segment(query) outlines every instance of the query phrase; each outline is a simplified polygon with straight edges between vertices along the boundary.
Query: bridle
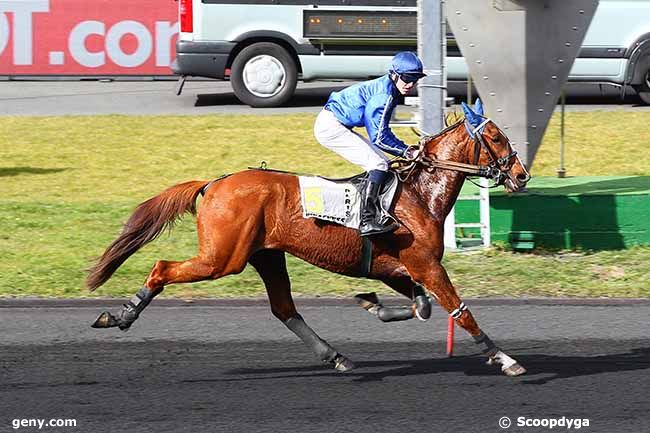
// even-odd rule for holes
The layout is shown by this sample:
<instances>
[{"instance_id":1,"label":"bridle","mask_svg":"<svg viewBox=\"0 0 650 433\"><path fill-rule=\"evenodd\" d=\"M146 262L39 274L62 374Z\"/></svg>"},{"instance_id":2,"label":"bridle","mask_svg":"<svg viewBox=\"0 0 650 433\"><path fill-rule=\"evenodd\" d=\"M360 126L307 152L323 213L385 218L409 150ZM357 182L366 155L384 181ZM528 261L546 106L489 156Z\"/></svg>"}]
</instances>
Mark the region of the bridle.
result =
<instances>
[{"instance_id":1,"label":"bridle","mask_svg":"<svg viewBox=\"0 0 650 433\"><path fill-rule=\"evenodd\" d=\"M468 133L475 143L474 152L474 164L468 164L447 160L443 160L426 156L423 150L425 145L432 137L423 137L420 141L418 156L408 164L396 167L395 169L401 181L406 181L416 166L422 166L429 171L437 168L461 172L471 175L490 179L495 182L494 187L504 183L511 168L510 160L516 156L517 152L513 150L510 154L500 158L498 158L486 143L481 130L492 120L486 117L478 126L474 127L465 119L464 125ZM488 165L478 165L481 150L485 151L488 157ZM460 122L441 132L439 135L455 127L460 126Z\"/></svg>"},{"instance_id":2,"label":"bridle","mask_svg":"<svg viewBox=\"0 0 650 433\"><path fill-rule=\"evenodd\" d=\"M495 186L503 184L506 180L507 174L511 167L510 160L518 155L514 150L509 154L498 159L491 148L485 143L485 139L481 131L487 123L491 122L491 119L486 118L470 132L469 128L472 126L466 119L464 123L470 135L475 140L474 161L474 165L483 169L483 173L478 175L495 181ZM477 166L480 156L481 150L485 151L488 157L488 166ZM493 123L500 133L505 137L501 130Z\"/></svg>"}]
</instances>

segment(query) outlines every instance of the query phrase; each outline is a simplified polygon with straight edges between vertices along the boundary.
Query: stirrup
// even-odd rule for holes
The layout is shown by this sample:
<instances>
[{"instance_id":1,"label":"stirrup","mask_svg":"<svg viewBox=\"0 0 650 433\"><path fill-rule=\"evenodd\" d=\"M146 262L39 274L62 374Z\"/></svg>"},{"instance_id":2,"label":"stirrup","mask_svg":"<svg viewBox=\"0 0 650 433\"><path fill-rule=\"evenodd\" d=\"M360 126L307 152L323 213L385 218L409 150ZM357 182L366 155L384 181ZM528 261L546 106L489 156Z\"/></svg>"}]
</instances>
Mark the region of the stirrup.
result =
<instances>
[{"instance_id":1,"label":"stirrup","mask_svg":"<svg viewBox=\"0 0 650 433\"><path fill-rule=\"evenodd\" d=\"M370 223L365 227L363 223L359 228L360 236L369 236L381 234L395 231L399 226L398 224L394 223L383 225Z\"/></svg>"}]
</instances>

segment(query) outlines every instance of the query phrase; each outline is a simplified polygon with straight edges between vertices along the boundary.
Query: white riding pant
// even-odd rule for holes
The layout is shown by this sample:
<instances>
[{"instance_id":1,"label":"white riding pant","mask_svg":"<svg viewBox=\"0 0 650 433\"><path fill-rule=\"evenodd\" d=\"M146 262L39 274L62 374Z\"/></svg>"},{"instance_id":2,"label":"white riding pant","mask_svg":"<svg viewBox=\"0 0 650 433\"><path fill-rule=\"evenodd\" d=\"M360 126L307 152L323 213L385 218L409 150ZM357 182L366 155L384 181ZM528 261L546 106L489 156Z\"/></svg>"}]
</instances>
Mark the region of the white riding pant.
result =
<instances>
[{"instance_id":1,"label":"white riding pant","mask_svg":"<svg viewBox=\"0 0 650 433\"><path fill-rule=\"evenodd\" d=\"M341 124L332 112L324 109L318 115L314 125L314 133L315 137L320 144L338 154L348 161L361 167L366 171L375 170L388 171L388 157L381 151L374 146L364 137Z\"/></svg>"}]
</instances>

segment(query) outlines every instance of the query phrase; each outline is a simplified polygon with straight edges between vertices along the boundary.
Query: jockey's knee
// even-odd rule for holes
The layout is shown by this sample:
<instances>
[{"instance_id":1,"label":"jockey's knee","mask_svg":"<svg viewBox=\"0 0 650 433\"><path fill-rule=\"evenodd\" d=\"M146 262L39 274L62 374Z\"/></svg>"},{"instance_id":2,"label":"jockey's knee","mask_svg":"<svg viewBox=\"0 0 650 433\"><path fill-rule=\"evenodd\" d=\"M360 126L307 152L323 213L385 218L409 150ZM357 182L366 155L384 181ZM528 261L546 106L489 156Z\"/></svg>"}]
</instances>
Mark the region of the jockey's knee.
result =
<instances>
[{"instance_id":1,"label":"jockey's knee","mask_svg":"<svg viewBox=\"0 0 650 433\"><path fill-rule=\"evenodd\" d=\"M381 158L377 157L378 158L371 158L374 160L368 162L364 169L368 172L375 170L379 171L386 172L389 170L388 162L385 160Z\"/></svg>"}]
</instances>

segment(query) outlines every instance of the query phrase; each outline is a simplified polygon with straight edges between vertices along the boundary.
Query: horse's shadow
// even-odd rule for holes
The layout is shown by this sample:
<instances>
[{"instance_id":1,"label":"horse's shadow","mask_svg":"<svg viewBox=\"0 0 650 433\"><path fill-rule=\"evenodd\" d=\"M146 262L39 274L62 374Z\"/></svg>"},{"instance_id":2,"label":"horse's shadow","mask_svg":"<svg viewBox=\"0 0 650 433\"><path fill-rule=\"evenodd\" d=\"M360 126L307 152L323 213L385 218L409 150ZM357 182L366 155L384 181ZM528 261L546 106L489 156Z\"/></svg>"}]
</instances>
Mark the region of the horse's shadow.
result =
<instances>
[{"instance_id":1,"label":"horse's shadow","mask_svg":"<svg viewBox=\"0 0 650 433\"><path fill-rule=\"evenodd\" d=\"M531 385L542 385L555 380L613 372L630 371L650 369L650 347L640 347L625 353L609 355L583 356L535 355L517 355L517 360L528 369L528 373L520 379L521 383ZM385 378L456 372L463 373L468 376L498 376L502 374L497 367L485 365L483 356L462 356L450 358L407 360L364 361L356 363L356 369L344 375L360 382L380 381ZM225 375L245 376L224 380L231 381L256 380L316 376L339 375L329 367L311 366L309 367L247 368L228 370ZM363 371L380 369L380 371Z\"/></svg>"},{"instance_id":2,"label":"horse's shadow","mask_svg":"<svg viewBox=\"0 0 650 433\"><path fill-rule=\"evenodd\" d=\"M56 173L68 170L67 168L46 168L23 166L17 167L0 167L0 177L4 177L15 176L23 174L43 174Z\"/></svg>"}]
</instances>

